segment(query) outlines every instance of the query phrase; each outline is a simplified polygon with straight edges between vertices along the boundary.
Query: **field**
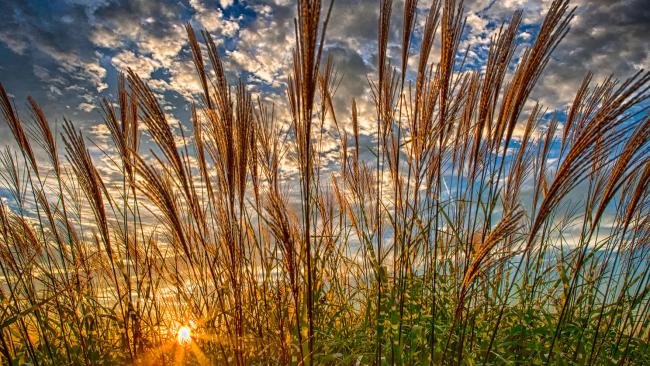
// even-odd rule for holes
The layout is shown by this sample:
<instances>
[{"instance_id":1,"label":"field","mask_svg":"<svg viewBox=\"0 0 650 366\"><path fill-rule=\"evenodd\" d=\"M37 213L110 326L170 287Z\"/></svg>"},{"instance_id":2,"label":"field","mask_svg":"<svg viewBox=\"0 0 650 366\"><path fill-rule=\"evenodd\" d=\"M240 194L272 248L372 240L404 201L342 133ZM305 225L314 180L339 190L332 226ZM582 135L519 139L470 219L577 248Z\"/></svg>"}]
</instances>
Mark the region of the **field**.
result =
<instances>
[{"instance_id":1,"label":"field","mask_svg":"<svg viewBox=\"0 0 650 366\"><path fill-rule=\"evenodd\" d=\"M358 100L347 100L351 113L339 115L333 102L340 79L335 58L323 57L332 6L316 0L298 0L293 59L284 93L273 95L273 104L253 94L244 82L227 78L217 44L210 34L186 27L197 78L203 90L191 107L191 120L176 124L169 119L147 81L129 69L121 76L116 100L103 100L101 116L116 149L99 157L90 153L93 143L68 119L55 128L34 98L27 101L29 113L20 113L5 88L0 86L0 108L16 142L0 154L0 186L11 198L0 201L0 361L3 365L314 364L385 365L650 364L650 114L650 73L642 71L621 80L611 77L598 82L588 73L565 111L552 112L528 98L569 27L574 11L567 0L554 0L529 49L516 54L516 36L524 15L519 11L492 35L490 49L482 69L464 68L464 50L458 48L464 29L463 6L458 1L433 1L414 49L416 0L404 1L401 30L391 25L392 1L382 0L377 32L376 73L368 75L370 111L358 109ZM398 53L388 45L389 32L399 31L402 42ZM322 160L326 150L337 152L336 169ZM370 124L375 127L370 136L359 129ZM99 165L111 165L110 175Z\"/></svg>"}]
</instances>

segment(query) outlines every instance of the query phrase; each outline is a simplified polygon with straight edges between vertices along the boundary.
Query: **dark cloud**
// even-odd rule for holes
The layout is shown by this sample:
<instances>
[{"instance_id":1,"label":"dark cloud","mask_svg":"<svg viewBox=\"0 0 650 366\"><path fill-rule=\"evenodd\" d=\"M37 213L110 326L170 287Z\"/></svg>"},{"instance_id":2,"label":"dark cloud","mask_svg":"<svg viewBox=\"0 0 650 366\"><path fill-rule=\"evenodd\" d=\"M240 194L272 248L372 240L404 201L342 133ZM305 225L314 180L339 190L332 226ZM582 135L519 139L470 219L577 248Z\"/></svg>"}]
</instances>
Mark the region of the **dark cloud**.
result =
<instances>
[{"instance_id":1,"label":"dark cloud","mask_svg":"<svg viewBox=\"0 0 650 366\"><path fill-rule=\"evenodd\" d=\"M571 24L571 30L555 52L536 95L547 105L569 103L580 82L588 71L592 71L599 80L611 74L620 79L627 78L640 69L648 69L650 65L650 0L640 0L610 1L606 0L591 0L579 5L576 17Z\"/></svg>"},{"instance_id":2,"label":"dark cloud","mask_svg":"<svg viewBox=\"0 0 650 366\"><path fill-rule=\"evenodd\" d=\"M347 42L352 42L358 45L366 45L370 43L376 43L377 37L378 22L379 14L378 1L370 0L356 0L336 3L335 4L332 14L331 28L328 30L329 38L341 40Z\"/></svg>"},{"instance_id":3,"label":"dark cloud","mask_svg":"<svg viewBox=\"0 0 650 366\"><path fill-rule=\"evenodd\" d=\"M119 45L120 40L129 39L133 40L142 37L164 38L172 34L170 25L182 22L181 15L189 10L179 2L149 1L130 1L113 1L99 8L93 12L93 29L91 37L94 41L102 41L101 36L106 37L106 46L110 45L111 38L117 43L112 46Z\"/></svg>"},{"instance_id":4,"label":"dark cloud","mask_svg":"<svg viewBox=\"0 0 650 366\"><path fill-rule=\"evenodd\" d=\"M350 107L352 98L358 98L366 92L368 84L367 79L367 75L372 72L372 68L366 64L360 54L353 49L336 46L326 49L326 57L331 56L334 61L340 83L335 93L334 101L337 112L347 114Z\"/></svg>"},{"instance_id":5,"label":"dark cloud","mask_svg":"<svg viewBox=\"0 0 650 366\"><path fill-rule=\"evenodd\" d=\"M13 72L3 72L0 80L20 101L30 94L37 98L51 115L76 114L88 108L97 92L105 88L104 78L107 70L101 65L101 55L96 53L87 35L90 29L86 7L79 4L71 3L17 1L15 2L3 2L0 6L0 40L5 48L1 52L5 54L3 66L11 68Z\"/></svg>"}]
</instances>

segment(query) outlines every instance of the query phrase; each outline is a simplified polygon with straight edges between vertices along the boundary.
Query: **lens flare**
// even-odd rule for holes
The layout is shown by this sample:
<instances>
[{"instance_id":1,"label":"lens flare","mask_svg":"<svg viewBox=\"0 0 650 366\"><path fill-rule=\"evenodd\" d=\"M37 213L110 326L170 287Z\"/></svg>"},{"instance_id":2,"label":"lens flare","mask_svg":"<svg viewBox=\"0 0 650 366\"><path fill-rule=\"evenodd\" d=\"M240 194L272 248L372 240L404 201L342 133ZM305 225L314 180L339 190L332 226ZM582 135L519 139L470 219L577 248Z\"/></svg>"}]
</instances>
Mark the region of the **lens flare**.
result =
<instances>
[{"instance_id":1,"label":"lens flare","mask_svg":"<svg viewBox=\"0 0 650 366\"><path fill-rule=\"evenodd\" d=\"M180 345L187 345L191 343L191 332L190 327L186 326L183 326L179 328L177 335L177 340Z\"/></svg>"}]
</instances>

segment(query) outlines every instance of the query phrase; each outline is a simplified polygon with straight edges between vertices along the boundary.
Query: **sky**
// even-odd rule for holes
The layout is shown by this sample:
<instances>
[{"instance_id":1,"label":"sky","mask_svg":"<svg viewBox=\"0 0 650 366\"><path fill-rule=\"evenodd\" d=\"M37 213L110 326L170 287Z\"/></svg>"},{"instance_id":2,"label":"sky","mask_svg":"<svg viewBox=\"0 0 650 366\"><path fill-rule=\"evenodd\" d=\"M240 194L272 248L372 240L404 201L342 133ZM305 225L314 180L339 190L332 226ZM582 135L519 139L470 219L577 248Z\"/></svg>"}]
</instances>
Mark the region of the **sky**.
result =
<instances>
[{"instance_id":1,"label":"sky","mask_svg":"<svg viewBox=\"0 0 650 366\"><path fill-rule=\"evenodd\" d=\"M295 2L290 0L258 1L218 0L0 0L0 81L14 99L18 108L24 107L27 96L31 95L39 102L51 121L59 123L66 117L97 143L108 146L108 131L102 124L99 103L103 97L114 98L119 72L131 68L149 83L157 94L171 120L189 125L188 107L196 98L199 88L184 26L188 21L197 31L203 29L211 33L218 45L232 84L240 76L252 91L284 104L284 93L294 38ZM551 110L565 110L586 72L594 71L596 81L612 74L619 78L626 78L638 70L650 67L650 0L575 0L572 4L578 7L570 32L557 49L531 97L531 101L539 101ZM367 77L375 75L378 0L339 0L334 3L324 54L332 56L341 79L335 98L336 114L348 116L351 98L361 100L360 114L364 112L363 101L370 98ZM468 0L464 3L467 22L460 49L470 48L468 67L481 68L485 62L489 39L495 29L519 9L524 10L524 18L517 40L519 53L532 41L551 0ZM395 1L389 51L399 65L402 1ZM419 1L414 40L422 30L429 5L429 1ZM0 143L5 144L12 138L6 123L0 123ZM371 136L374 122L370 118L361 121L361 133ZM369 116L372 110L369 106L365 110ZM437 52L434 44L433 61Z\"/></svg>"},{"instance_id":2,"label":"sky","mask_svg":"<svg viewBox=\"0 0 650 366\"><path fill-rule=\"evenodd\" d=\"M197 100L199 89L184 25L190 22L196 31L203 29L210 32L219 47L231 84L241 77L252 92L273 101L281 108L286 101L284 94L294 40L295 3L291 0L259 1L219 0L0 0L0 80L25 118L26 97L31 95L39 102L56 129L65 117L74 123L94 143L88 144L99 162L98 167L105 177L116 173L104 152L112 150L108 130L103 124L99 104L104 97L114 100L119 72L131 68L153 88L168 115L168 121L190 125L188 105ZM532 102L538 101L550 111L565 111L584 76L590 70L598 81L610 75L623 79L642 69L650 69L650 0L573 0L578 8L569 33L556 50L530 98ZM332 56L341 81L334 100L337 115L349 121L351 99L356 97L360 113L361 144L372 143L375 125L367 78L376 76L378 0L337 0L333 7L324 53ZM520 54L533 40L551 0L465 0L467 22L459 49L470 49L467 67L479 69L484 66L490 38L495 29L520 8L525 13L517 39ZM389 56L395 58L392 64L399 65L402 1L395 1L389 41ZM419 0L413 50L415 54L429 6L429 1ZM336 140L322 146L323 164L335 169L339 156ZM0 123L0 146L11 144L12 138L7 123ZM439 42L433 48L432 61L436 59Z\"/></svg>"}]
</instances>

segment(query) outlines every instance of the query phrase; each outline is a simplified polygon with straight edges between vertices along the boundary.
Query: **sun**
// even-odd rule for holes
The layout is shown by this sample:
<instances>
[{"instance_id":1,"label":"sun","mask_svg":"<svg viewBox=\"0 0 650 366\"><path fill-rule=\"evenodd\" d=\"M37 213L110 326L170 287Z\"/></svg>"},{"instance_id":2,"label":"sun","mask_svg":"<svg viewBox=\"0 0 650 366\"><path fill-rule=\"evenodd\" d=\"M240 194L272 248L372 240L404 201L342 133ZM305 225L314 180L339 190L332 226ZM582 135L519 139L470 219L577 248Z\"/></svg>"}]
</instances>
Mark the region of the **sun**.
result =
<instances>
[{"instance_id":1,"label":"sun","mask_svg":"<svg viewBox=\"0 0 650 366\"><path fill-rule=\"evenodd\" d=\"M191 331L189 326L182 326L178 329L177 338L177 342L181 345L186 345L190 344L192 340L191 337Z\"/></svg>"}]
</instances>

